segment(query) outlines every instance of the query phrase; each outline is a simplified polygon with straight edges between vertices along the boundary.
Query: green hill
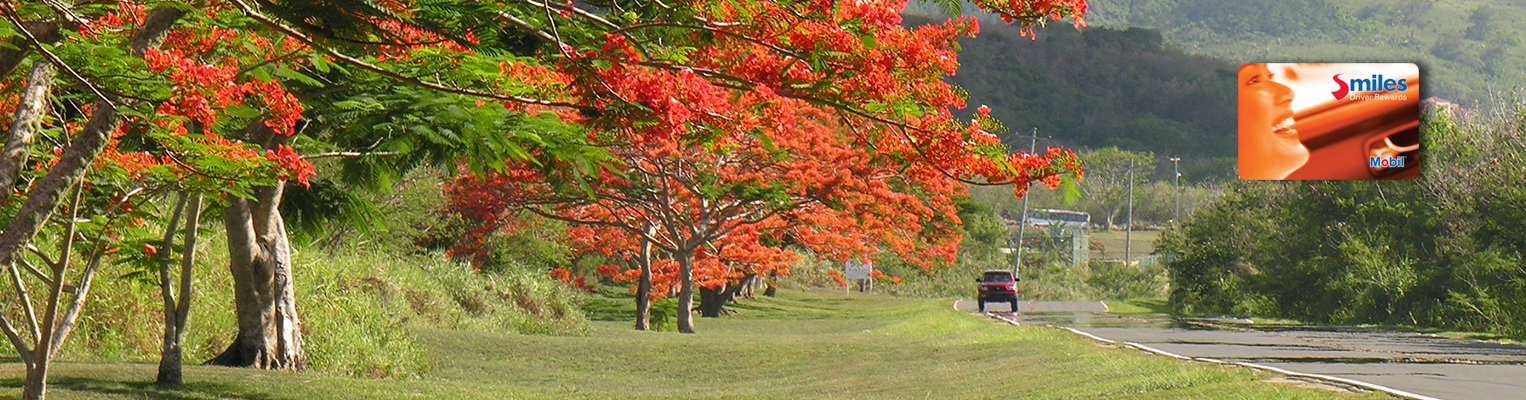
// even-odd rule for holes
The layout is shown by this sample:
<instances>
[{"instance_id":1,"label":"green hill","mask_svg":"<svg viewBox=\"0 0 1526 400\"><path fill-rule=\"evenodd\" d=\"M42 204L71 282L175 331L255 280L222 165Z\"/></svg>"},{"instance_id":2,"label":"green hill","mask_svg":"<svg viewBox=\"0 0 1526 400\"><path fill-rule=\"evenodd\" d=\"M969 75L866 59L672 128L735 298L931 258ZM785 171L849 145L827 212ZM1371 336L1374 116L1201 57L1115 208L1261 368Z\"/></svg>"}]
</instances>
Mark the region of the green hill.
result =
<instances>
[{"instance_id":1,"label":"green hill","mask_svg":"<svg viewBox=\"0 0 1526 400\"><path fill-rule=\"evenodd\" d=\"M1195 156L1205 158L1234 155L1235 104L1232 80L1235 65L1221 60L1189 54L1163 43L1161 34L1153 30L1089 28L1078 31L1063 23L1041 30L1037 40L1019 36L1017 28L1004 24L983 21L981 35L961 40L960 72L948 80L968 91L970 109L983 104L992 107L992 114L1012 130L1003 138L1015 148L1027 148L1029 129L1037 127L1040 135L1059 139L1058 145L1096 148L1113 146L1130 150L1147 150L1162 154ZM927 17L908 16L907 24L927 23Z\"/></svg>"},{"instance_id":2,"label":"green hill","mask_svg":"<svg viewBox=\"0 0 1526 400\"><path fill-rule=\"evenodd\" d=\"M1526 25L1511 21L1526 21L1526 1L1430 0L1395 0L1376 4L1358 0L1090 0L1089 26L1078 31L1062 21L1038 31L1037 40L1021 37L1014 28L967 5L962 12L982 19L982 34L961 40L960 73L949 80L968 91L970 108L984 104L1013 131L1003 137L1014 148L1025 148L1031 127L1058 141L1045 144L1085 148L1115 147L1187 157L1189 163L1206 165L1207 158L1234 156L1235 103L1232 81L1234 68L1243 62L1284 61L1416 62L1422 69L1425 96L1439 96L1464 104L1491 104L1496 94L1518 88L1526 78ZM920 24L944 18L933 7L915 4L907 13L906 24Z\"/></svg>"},{"instance_id":3,"label":"green hill","mask_svg":"<svg viewBox=\"0 0 1526 400\"><path fill-rule=\"evenodd\" d=\"M1526 47L1521 46L1526 30L1526 1L1440 0L1397 0L1378 2L1360 0L1091 0L1090 24L1094 27L1122 28L1143 27L1161 30L1165 41L1192 53L1211 55L1236 63L1265 61L1350 62L1414 62L1420 65L1424 79L1435 83L1422 87L1425 96L1438 96L1466 103L1492 103L1493 94L1518 88L1526 77Z\"/></svg>"}]
</instances>

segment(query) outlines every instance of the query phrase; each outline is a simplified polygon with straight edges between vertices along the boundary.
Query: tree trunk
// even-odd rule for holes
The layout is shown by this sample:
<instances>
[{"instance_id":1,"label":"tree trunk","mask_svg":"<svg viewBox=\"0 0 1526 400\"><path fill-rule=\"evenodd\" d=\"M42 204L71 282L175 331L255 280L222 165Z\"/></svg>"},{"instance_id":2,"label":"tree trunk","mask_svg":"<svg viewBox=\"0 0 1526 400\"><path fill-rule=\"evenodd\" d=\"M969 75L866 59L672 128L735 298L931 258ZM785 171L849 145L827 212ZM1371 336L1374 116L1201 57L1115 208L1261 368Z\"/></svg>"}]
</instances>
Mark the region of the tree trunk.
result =
<instances>
[{"instance_id":1,"label":"tree trunk","mask_svg":"<svg viewBox=\"0 0 1526 400\"><path fill-rule=\"evenodd\" d=\"M651 329L650 322L651 317L650 308L650 298L652 287L651 254L652 243L648 240L642 240L641 251L637 260L640 270L640 275L636 295L636 314L635 329L639 331L647 331Z\"/></svg>"},{"instance_id":2,"label":"tree trunk","mask_svg":"<svg viewBox=\"0 0 1526 400\"><path fill-rule=\"evenodd\" d=\"M692 318L693 296L694 289L693 274L694 249L682 250L676 254L679 264L680 287L678 292L677 328L680 333L691 334L695 333Z\"/></svg>"},{"instance_id":3,"label":"tree trunk","mask_svg":"<svg viewBox=\"0 0 1526 400\"><path fill-rule=\"evenodd\" d=\"M28 371L22 396L22 400L40 400L45 398L46 390L47 368L49 363L45 362L40 362Z\"/></svg>"},{"instance_id":4,"label":"tree trunk","mask_svg":"<svg viewBox=\"0 0 1526 400\"><path fill-rule=\"evenodd\" d=\"M175 339L177 329L175 311L177 309L175 291L169 263L172 253L175 234L190 194L182 191L179 195L160 245L160 252L152 258L158 264L164 325L161 349L161 358L156 383L160 385L173 386L182 386L180 367L181 352L178 343Z\"/></svg>"},{"instance_id":5,"label":"tree trunk","mask_svg":"<svg viewBox=\"0 0 1526 400\"><path fill-rule=\"evenodd\" d=\"M13 118L9 136L0 152L0 188L8 191L12 189L27 161L37 132L41 126L40 122L49 108L48 95L51 89L52 81L56 74L56 67L48 62L37 60L29 73Z\"/></svg>"},{"instance_id":6,"label":"tree trunk","mask_svg":"<svg viewBox=\"0 0 1526 400\"><path fill-rule=\"evenodd\" d=\"M230 259L230 271L234 279L235 305L239 331L233 343L221 354L205 363L214 365L283 370L302 370L306 368L300 320L297 316L292 282L290 246L278 208L284 182L272 187L256 189L254 201L228 196L228 206L223 213L226 227Z\"/></svg>"},{"instance_id":7,"label":"tree trunk","mask_svg":"<svg viewBox=\"0 0 1526 400\"><path fill-rule=\"evenodd\" d=\"M729 282L724 286L720 288L700 288L701 298L700 308L702 317L711 318L719 318L724 312L724 305L733 302L741 290L750 286L756 276L755 274L746 274L739 282Z\"/></svg>"},{"instance_id":8,"label":"tree trunk","mask_svg":"<svg viewBox=\"0 0 1526 400\"><path fill-rule=\"evenodd\" d=\"M197 192L186 210L189 214L185 229L185 242L181 265L179 299L175 298L174 291L170 285L169 267L167 263L161 265L162 290L165 298L165 329L160 363L156 384L177 387L183 386L182 368L183 362L183 338L192 295L191 287L202 198L201 194ZM164 251L166 255L172 247L166 245ZM174 226L172 217L171 232L173 232Z\"/></svg>"},{"instance_id":9,"label":"tree trunk","mask_svg":"<svg viewBox=\"0 0 1526 400\"><path fill-rule=\"evenodd\" d=\"M706 318L719 318L722 313L724 304L727 300L725 294L732 285L728 284L719 288L713 288L703 287L699 288L700 294L700 307L701 317Z\"/></svg>"}]
</instances>

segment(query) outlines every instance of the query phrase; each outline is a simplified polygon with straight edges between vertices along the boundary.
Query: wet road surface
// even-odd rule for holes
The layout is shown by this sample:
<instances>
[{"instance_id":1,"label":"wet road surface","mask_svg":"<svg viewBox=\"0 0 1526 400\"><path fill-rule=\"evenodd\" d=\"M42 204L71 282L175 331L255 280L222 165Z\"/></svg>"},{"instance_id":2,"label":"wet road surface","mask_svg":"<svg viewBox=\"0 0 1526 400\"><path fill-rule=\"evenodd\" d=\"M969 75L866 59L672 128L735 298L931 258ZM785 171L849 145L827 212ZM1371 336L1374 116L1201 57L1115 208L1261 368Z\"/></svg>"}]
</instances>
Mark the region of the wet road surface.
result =
<instances>
[{"instance_id":1,"label":"wet road surface","mask_svg":"<svg viewBox=\"0 0 1526 400\"><path fill-rule=\"evenodd\" d=\"M1246 362L1305 373L1326 375L1370 383L1434 398L1453 400L1486 399L1526 399L1526 346L1508 345L1468 339L1454 339L1420 333L1385 331L1367 328L1272 325L1253 325L1233 320L1176 320L1160 315L1108 315L1100 302L1022 302L1015 318L1019 323L1070 327L1105 339L1138 344L1188 357L1209 358L1230 362ZM988 303L986 310L992 313L1008 313L1010 307L1004 303ZM960 301L954 305L957 310L975 312L974 301Z\"/></svg>"}]
</instances>

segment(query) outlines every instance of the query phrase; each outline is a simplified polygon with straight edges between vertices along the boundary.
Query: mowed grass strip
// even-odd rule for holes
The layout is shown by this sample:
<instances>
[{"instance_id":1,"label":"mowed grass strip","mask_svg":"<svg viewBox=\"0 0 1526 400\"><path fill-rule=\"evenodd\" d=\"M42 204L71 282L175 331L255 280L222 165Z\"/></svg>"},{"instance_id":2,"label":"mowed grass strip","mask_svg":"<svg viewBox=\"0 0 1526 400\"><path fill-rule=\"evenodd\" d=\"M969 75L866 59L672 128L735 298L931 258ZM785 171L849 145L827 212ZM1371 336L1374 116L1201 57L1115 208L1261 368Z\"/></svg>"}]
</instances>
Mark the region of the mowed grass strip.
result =
<instances>
[{"instance_id":1,"label":"mowed grass strip","mask_svg":"<svg viewBox=\"0 0 1526 400\"><path fill-rule=\"evenodd\" d=\"M1262 381L1271 375L1242 369L1176 361L1131 350L1102 347L1064 331L1041 327L1016 327L949 309L948 301L820 292L781 291L779 297L744 300L733 317L698 320L699 335L632 331L625 323L596 323L588 336L544 336L429 330L411 332L427 346L435 369L429 375L415 379L371 380L312 373L289 373L208 367L187 368L187 390L164 390L152 386L153 364L63 364L55 375L51 399L266 399L689 398L736 398L1085 399L1108 398L1145 399L1266 399L1383 398L1375 394L1357 395ZM18 364L0 365L0 396L18 396L21 372Z\"/></svg>"}]
</instances>

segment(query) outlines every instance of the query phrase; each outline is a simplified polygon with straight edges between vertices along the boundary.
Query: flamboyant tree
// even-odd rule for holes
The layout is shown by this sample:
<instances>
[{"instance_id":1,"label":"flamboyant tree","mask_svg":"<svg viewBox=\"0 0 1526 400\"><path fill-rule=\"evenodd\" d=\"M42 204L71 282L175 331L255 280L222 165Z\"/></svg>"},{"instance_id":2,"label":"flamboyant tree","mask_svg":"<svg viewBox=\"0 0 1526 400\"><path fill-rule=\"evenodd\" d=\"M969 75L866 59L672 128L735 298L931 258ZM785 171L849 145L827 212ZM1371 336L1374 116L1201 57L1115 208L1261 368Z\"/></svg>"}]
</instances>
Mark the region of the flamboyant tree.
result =
<instances>
[{"instance_id":1,"label":"flamboyant tree","mask_svg":"<svg viewBox=\"0 0 1526 400\"><path fill-rule=\"evenodd\" d=\"M60 11L61 4L0 4L0 10L9 22L6 38L23 44L0 56L15 56L17 65L30 64L30 72L18 98L0 169L5 184L16 191L5 201L19 204L0 239L0 266L8 270L22 310L20 318L0 313L0 326L21 355L28 374L22 398L43 398L50 362L67 338L87 299L91 283L104 258L119 263L145 261L159 252L152 234L143 229L144 219L160 216L154 202L170 192L236 198L283 178L304 179L312 170L287 147L265 151L217 134L225 127L245 122L228 116L227 109L241 107L284 118L268 122L268 128L290 130L300 109L269 81L231 79L238 67L227 62L201 63L181 60L178 48L190 46L170 31L185 16L200 17L177 5L150 9L134 4ZM184 312L178 312L179 325L166 333L166 355L178 355L178 326L183 326ZM50 294L36 308L27 287L48 287ZM69 43L55 46L47 31L68 29ZM57 256L50 256L40 247L58 245ZM166 278L166 299L172 297ZM171 50L160 47L168 40Z\"/></svg>"},{"instance_id":2,"label":"flamboyant tree","mask_svg":"<svg viewBox=\"0 0 1526 400\"><path fill-rule=\"evenodd\" d=\"M724 129L704 141L685 140L681 135L632 134L627 130L607 133L613 137L632 137L631 144L608 150L615 161L592 171L578 172L548 161L542 164L513 163L508 170L483 176L463 175L449 188L451 207L468 220L485 221L490 228L522 211L598 228L573 231L586 242L634 258L643 278L637 282L638 330L650 289L653 264L664 257L676 263L679 310L689 310L696 286L708 294L706 316L718 316L725 287L759 274L785 273L794 255L785 245L796 244L838 261L854 256L871 256L883 250L898 252L902 259L922 262L926 267L951 262L958 239L952 198L964 187L930 164L911 161L912 146L884 143L871 151L853 146L860 132L839 126L831 114L800 100L768 98L771 108L715 108L720 120L751 120L747 126ZM1075 158L1057 150L1051 155L1023 155L1028 176L1052 182ZM687 312L678 314L679 331L694 332ZM722 98L686 98L684 104L726 103ZM654 260L647 246L659 248L666 256ZM734 102L759 101L748 94Z\"/></svg>"},{"instance_id":3,"label":"flamboyant tree","mask_svg":"<svg viewBox=\"0 0 1526 400\"><path fill-rule=\"evenodd\" d=\"M223 205L239 203L268 187L292 178L305 184L313 169L287 145L252 145L248 131L268 132L271 137L292 135L303 109L276 77L253 77L247 72L264 67L279 68L275 52L301 46L270 33L233 29L228 8L175 4L153 7L141 2L122 2L104 6L60 3L5 4L3 11L10 23L5 35L24 44L2 56L15 56L17 64L32 63L34 73L46 68L66 72L67 85L50 88L55 78L33 79L41 96L22 96L23 103L62 104L52 113L25 113L40 107L29 104L18 105L19 118L8 140L6 161L0 165L7 187L18 181L12 172L38 147L57 146L49 159L37 160L50 166L39 179L21 182L30 189L0 243L0 257L14 268L16 250L34 240L38 224L60 204L60 194L86 174L100 175L92 165L105 160L125 168L122 186L161 187L196 196L211 194ZM159 379L163 383L178 384L180 344L188 301L189 268L181 268L181 294L175 297L169 274L161 274L166 306L165 358ZM49 355L37 356L38 368L30 368L26 398L42 397ZM62 29L68 34L49 39L27 29L41 24L45 33ZM279 168L256 168L249 160L259 160ZM213 183L187 184L187 180L211 179ZM86 299L80 291L75 301Z\"/></svg>"},{"instance_id":4,"label":"flamboyant tree","mask_svg":"<svg viewBox=\"0 0 1526 400\"><path fill-rule=\"evenodd\" d=\"M568 86L578 113L565 112L563 118L585 122L626 155L616 155L618 170L633 169L656 177L642 183L599 177L605 170L578 169L572 175L595 175L587 180L559 171L535 174L532 169L489 181L510 185L529 179L552 182L545 189L515 188L506 198L531 198L570 187L635 185L636 193L603 197L610 204L593 203L568 216L566 202L554 216L588 223L614 224L667 250L679 263L681 307L689 307L696 256L717 232L729 232L741 225L709 225L714 221L759 223L779 213L766 202L741 201L737 205L713 201L719 192L704 185L737 149L772 146L776 137L759 133L792 107L830 114L853 133L849 145L904 164L922 164L954 180L984 179L984 183L1015 183L1019 195L1035 179L1057 184L1058 174L1074 157L1010 154L980 125L957 122L948 110L965 106L954 89L940 80L955 70L954 38L978 31L973 18L909 29L899 26L901 2L693 2L670 5L662 3L600 4L608 13L576 6L536 3L548 11L544 25L521 24L544 32L540 37L556 44L564 61L544 81ZM1084 1L1011 2L980 3L1026 26L1085 12ZM650 192L668 197L655 204L637 205ZM664 212L682 201L696 203L680 212ZM680 313L680 330L693 331L686 313ZM521 204L540 204L546 201L524 199ZM657 216L670 217L667 224L655 221Z\"/></svg>"},{"instance_id":5,"label":"flamboyant tree","mask_svg":"<svg viewBox=\"0 0 1526 400\"><path fill-rule=\"evenodd\" d=\"M346 56L336 50L240 1L151 6L158 3L127 1L102 4L56 2L5 4L0 34L10 46L0 49L0 73L30 65L29 83L0 97L0 105L16 109L0 167L0 182L12 188L31 154L60 135L39 135L39 131L63 131L67 150L54 154L52 174L45 179L19 181L31 195L16 214L0 245L0 254L8 259L28 242L93 159L123 141L125 150L168 151L181 137L170 135L107 136L120 126L143 123L180 129L192 137L265 156L285 173L245 167L240 181L212 194L232 194L218 200L229 235L230 268L234 274L239 336L214 363L300 370L305 363L291 280L290 251L279 209L288 177L306 185L312 169L293 147L291 137L310 127L324 128L323 121L303 120L302 99L334 100L331 95L354 90L362 97L412 98L455 113L464 105L481 109L481 99L522 98L428 84L389 70L415 68L413 57L436 51L471 54L461 43L442 41L394 12L409 5L398 3L342 2L302 21L334 25L325 37L339 41L352 40L357 32L382 37L347 49L359 49L370 62ZM473 112L449 122L479 126L450 133L456 141L429 139L438 145L395 158L417 164L418 158L459 158L461 153L498 160L515 150L503 143L525 124L557 130L555 117L534 117L497 107L498 112ZM328 156L346 158L384 144L379 153L396 153L398 138L420 142L419 136L369 130L370 138L319 136L295 145L319 159ZM393 87L399 80L423 88L424 94L367 90ZM167 308L183 309L185 294L176 302L166 283L166 323L177 321ZM439 109L382 106L400 117L415 116ZM179 327L166 326L166 354L173 350ZM475 59L495 71L507 55ZM281 4L262 3L261 9L290 17ZM77 89L52 90L56 75ZM210 161L189 170L241 165ZM61 129L81 117L91 122L73 130ZM48 115L47 104L64 99L65 106ZM349 65L362 73L352 74L340 65ZM476 42L468 30L466 44Z\"/></svg>"}]
</instances>

